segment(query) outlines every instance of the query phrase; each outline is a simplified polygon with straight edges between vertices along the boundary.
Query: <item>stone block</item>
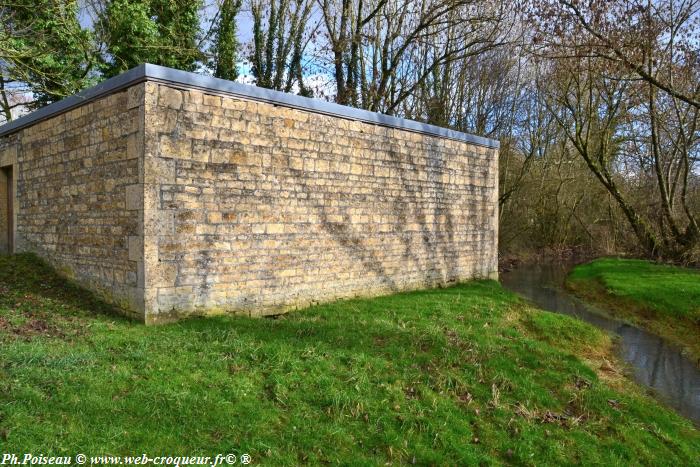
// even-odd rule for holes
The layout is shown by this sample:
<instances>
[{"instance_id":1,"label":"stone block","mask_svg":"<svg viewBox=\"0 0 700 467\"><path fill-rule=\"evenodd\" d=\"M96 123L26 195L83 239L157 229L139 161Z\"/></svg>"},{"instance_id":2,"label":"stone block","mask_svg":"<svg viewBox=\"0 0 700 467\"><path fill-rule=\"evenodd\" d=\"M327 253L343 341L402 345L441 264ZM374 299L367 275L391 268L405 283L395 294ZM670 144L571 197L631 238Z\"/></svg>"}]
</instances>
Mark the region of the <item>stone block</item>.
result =
<instances>
[{"instance_id":1,"label":"stone block","mask_svg":"<svg viewBox=\"0 0 700 467\"><path fill-rule=\"evenodd\" d=\"M139 184L128 185L125 189L126 195L125 206L127 210L136 210L143 209L143 185Z\"/></svg>"},{"instance_id":2,"label":"stone block","mask_svg":"<svg viewBox=\"0 0 700 467\"><path fill-rule=\"evenodd\" d=\"M158 104L161 106L172 109L178 110L182 107L183 97L182 92L167 86L159 86L159 95Z\"/></svg>"},{"instance_id":3,"label":"stone block","mask_svg":"<svg viewBox=\"0 0 700 467\"><path fill-rule=\"evenodd\" d=\"M143 258L143 238L140 236L128 236L128 257L130 261L141 261Z\"/></svg>"}]
</instances>

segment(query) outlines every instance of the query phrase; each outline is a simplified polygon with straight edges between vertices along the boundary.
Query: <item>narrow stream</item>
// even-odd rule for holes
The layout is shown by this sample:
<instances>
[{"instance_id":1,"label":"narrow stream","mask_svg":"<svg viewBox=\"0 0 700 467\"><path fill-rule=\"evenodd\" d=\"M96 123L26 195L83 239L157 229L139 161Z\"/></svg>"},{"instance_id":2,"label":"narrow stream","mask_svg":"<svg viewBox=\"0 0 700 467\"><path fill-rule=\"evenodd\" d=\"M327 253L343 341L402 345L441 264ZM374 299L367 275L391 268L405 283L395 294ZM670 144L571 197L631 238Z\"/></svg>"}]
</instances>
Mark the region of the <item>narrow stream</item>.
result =
<instances>
[{"instance_id":1,"label":"narrow stream","mask_svg":"<svg viewBox=\"0 0 700 467\"><path fill-rule=\"evenodd\" d=\"M503 286L529 300L542 309L575 317L620 336L620 356L633 370L635 381L653 390L658 397L677 410L681 414L700 426L700 369L680 352L678 348L670 344L659 337L644 330L607 317L601 310L574 297L562 287L571 265L566 264L538 264L522 266L501 275L501 282Z\"/></svg>"}]
</instances>

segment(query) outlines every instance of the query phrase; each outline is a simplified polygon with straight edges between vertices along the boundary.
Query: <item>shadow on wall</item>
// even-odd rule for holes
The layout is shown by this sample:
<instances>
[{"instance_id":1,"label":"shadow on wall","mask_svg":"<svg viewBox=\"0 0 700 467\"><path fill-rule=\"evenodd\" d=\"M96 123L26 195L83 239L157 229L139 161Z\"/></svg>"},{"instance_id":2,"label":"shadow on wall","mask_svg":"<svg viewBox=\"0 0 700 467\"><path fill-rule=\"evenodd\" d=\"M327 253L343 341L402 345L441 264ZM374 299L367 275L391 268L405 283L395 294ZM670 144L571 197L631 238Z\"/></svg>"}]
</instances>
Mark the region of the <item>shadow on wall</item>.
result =
<instances>
[{"instance_id":1,"label":"shadow on wall","mask_svg":"<svg viewBox=\"0 0 700 467\"><path fill-rule=\"evenodd\" d=\"M326 207L322 199L319 203L308 203L316 212L320 220L320 224L324 231L330 234L349 256L362 263L364 268L376 274L380 279L382 284L386 286L392 291L398 291L399 287L387 272L383 264L374 252L366 247L363 243L364 237L354 232L352 228L349 214L345 213L344 218L344 222L333 222L329 220L329 215L326 211ZM290 168L290 172L295 176L298 185L309 200L313 199L312 195L314 192L309 186L303 170Z\"/></svg>"},{"instance_id":2,"label":"shadow on wall","mask_svg":"<svg viewBox=\"0 0 700 467\"><path fill-rule=\"evenodd\" d=\"M488 237L479 232L487 225L480 204L484 199L481 189L472 185L479 176L475 173L465 174L467 184L457 186L450 184L451 157L464 157L468 171L480 170L467 161L468 153L457 154L440 146L441 138L425 137L406 146L405 142L387 134L372 147L363 150L376 151L377 173L359 175L358 190L342 171L318 172L290 164L291 153L283 142L272 147L217 147L227 153L236 152L236 162L193 162L191 167L183 168L199 185L214 189L218 209L237 209L238 205L222 207L221 203L241 202L246 210L252 204L259 207L253 216L257 219L271 219L279 215L289 196L296 211L317 219L309 228L316 230L318 238L328 238L339 254L348 258L347 276L353 284L346 287L381 289L391 293L405 290L408 283L413 287L444 285L487 271L493 261ZM254 307L261 299L259 290L239 288L231 296L222 298L215 284L218 275L228 272L209 251L222 237L218 231L215 235L204 235L200 241L205 244L188 267L198 276L196 284L175 283L175 285L193 285L196 296L195 308L221 300L224 307L243 310ZM277 276L275 269L289 264L305 267L304 258L286 255L282 260L262 257L255 279L272 283L278 281L281 290L288 283L302 291L304 284ZM241 188L233 191L225 189L226 184L210 178L197 179L196 172L213 167L223 173L231 173L232 186ZM270 157L270 171L261 168L241 179L234 175L240 165L252 165L263 157ZM330 168L337 163L359 163L348 154L334 154L331 160L325 160L324 166ZM289 248L303 257L305 247L294 247L294 237L284 236L291 242ZM271 124L264 136L276 141L279 137ZM277 185L289 193L280 200ZM381 216L381 228L373 222L372 216ZM287 300L283 292L269 301ZM326 122L316 122L320 128L333 126ZM260 186L256 190L246 186L246 182ZM314 241L307 235L300 235L303 241ZM304 158L304 163L315 160L313 156ZM315 176L322 176L322 183L316 183ZM391 180L378 178L391 175ZM354 292L342 289L341 294ZM325 267L316 263L313 268Z\"/></svg>"},{"instance_id":3,"label":"shadow on wall","mask_svg":"<svg viewBox=\"0 0 700 467\"><path fill-rule=\"evenodd\" d=\"M432 210L433 229L428 228L426 212L431 212L430 208L425 208L420 200L425 200L423 185L419 183L411 182L411 178L416 178L420 170L413 161L403 161L395 143L389 152L392 164L399 172L400 179L406 193L413 193L413 196L400 196L396 202L413 208L414 217L421 229L421 238L425 253L429 259L429 264L436 268L440 275L439 279L444 283L455 282L459 276L457 256L454 250L445 250L445 244L446 240L450 246L454 246L454 225L452 211L444 204L450 202L443 178L446 168L444 156L438 149L434 138L430 138L429 152L426 159L428 163L426 167L428 180L435 188L434 206ZM405 256L408 260L412 255L414 261L420 265L418 258L411 254L413 250L410 243L410 236L404 236ZM416 177L408 177L412 172ZM445 223L440 222L444 215Z\"/></svg>"},{"instance_id":4,"label":"shadow on wall","mask_svg":"<svg viewBox=\"0 0 700 467\"><path fill-rule=\"evenodd\" d=\"M435 139L431 138L427 156L428 165L424 168L415 163L417 156L401 152L399 144L393 141L388 151L390 169L397 171L402 193L389 199L385 193L373 193L378 212L383 213L382 204L390 204L390 214L397 219L392 225L392 232L399 237L403 245L402 259L415 265L415 270L425 272L426 267L433 271L424 280L424 286L431 286L438 282L445 284L457 281L459 277L458 253L455 248L454 218L448 204L452 201L442 177L446 169L444 157L437 147ZM309 203L319 217L323 230L331 235L349 256L360 262L365 269L374 273L379 279L381 284L394 292L401 290L376 251L365 244L366 234L353 228L349 213L344 213L344 222L329 221L330 215L322 198L320 202ZM313 200L313 191L303 170L289 168L308 200ZM407 226L416 223L420 229L421 251L416 251L415 234L407 230ZM420 182L419 175L423 169L427 171L428 183ZM479 253L481 262L487 255L486 250ZM433 219L432 230L428 224L429 217ZM428 198L426 190L435 190ZM427 259L427 263L421 261L421 257Z\"/></svg>"}]
</instances>

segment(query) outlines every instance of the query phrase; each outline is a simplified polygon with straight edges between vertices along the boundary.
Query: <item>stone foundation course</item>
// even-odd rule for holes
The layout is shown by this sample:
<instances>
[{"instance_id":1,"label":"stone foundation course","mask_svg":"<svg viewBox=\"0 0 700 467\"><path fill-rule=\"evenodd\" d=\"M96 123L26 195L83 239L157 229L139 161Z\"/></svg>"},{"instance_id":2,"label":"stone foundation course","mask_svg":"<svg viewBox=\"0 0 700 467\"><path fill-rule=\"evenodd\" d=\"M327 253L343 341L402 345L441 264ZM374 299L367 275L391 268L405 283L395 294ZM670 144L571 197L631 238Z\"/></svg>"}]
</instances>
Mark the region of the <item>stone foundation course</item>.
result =
<instances>
[{"instance_id":1,"label":"stone foundation course","mask_svg":"<svg viewBox=\"0 0 700 467\"><path fill-rule=\"evenodd\" d=\"M128 314L149 323L170 321L186 315L220 313L275 314L339 298L382 295L393 292L446 285L475 278L497 277L497 142L433 126L146 64L100 85L0 128L0 164L14 173L16 188L13 192L15 223L4 221L5 239L14 234L14 251L34 251L76 281L91 288Z\"/></svg>"}]
</instances>

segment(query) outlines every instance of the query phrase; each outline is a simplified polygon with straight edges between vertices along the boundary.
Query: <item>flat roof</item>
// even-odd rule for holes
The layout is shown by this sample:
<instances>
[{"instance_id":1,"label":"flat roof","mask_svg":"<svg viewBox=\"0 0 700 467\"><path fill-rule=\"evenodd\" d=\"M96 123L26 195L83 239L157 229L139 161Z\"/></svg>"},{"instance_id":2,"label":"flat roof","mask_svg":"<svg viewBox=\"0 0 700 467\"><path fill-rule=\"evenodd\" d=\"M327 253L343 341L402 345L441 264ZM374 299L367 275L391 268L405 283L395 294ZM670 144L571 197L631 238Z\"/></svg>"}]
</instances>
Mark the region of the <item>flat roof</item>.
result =
<instances>
[{"instance_id":1,"label":"flat roof","mask_svg":"<svg viewBox=\"0 0 700 467\"><path fill-rule=\"evenodd\" d=\"M143 64L71 96L27 114L0 127L0 136L4 136L102 97L145 81L151 81L181 87L191 88L298 109L363 122L466 142L490 148L499 148L499 141L450 129L411 120L341 105L317 99L304 97L296 95L174 69L151 64Z\"/></svg>"}]
</instances>

